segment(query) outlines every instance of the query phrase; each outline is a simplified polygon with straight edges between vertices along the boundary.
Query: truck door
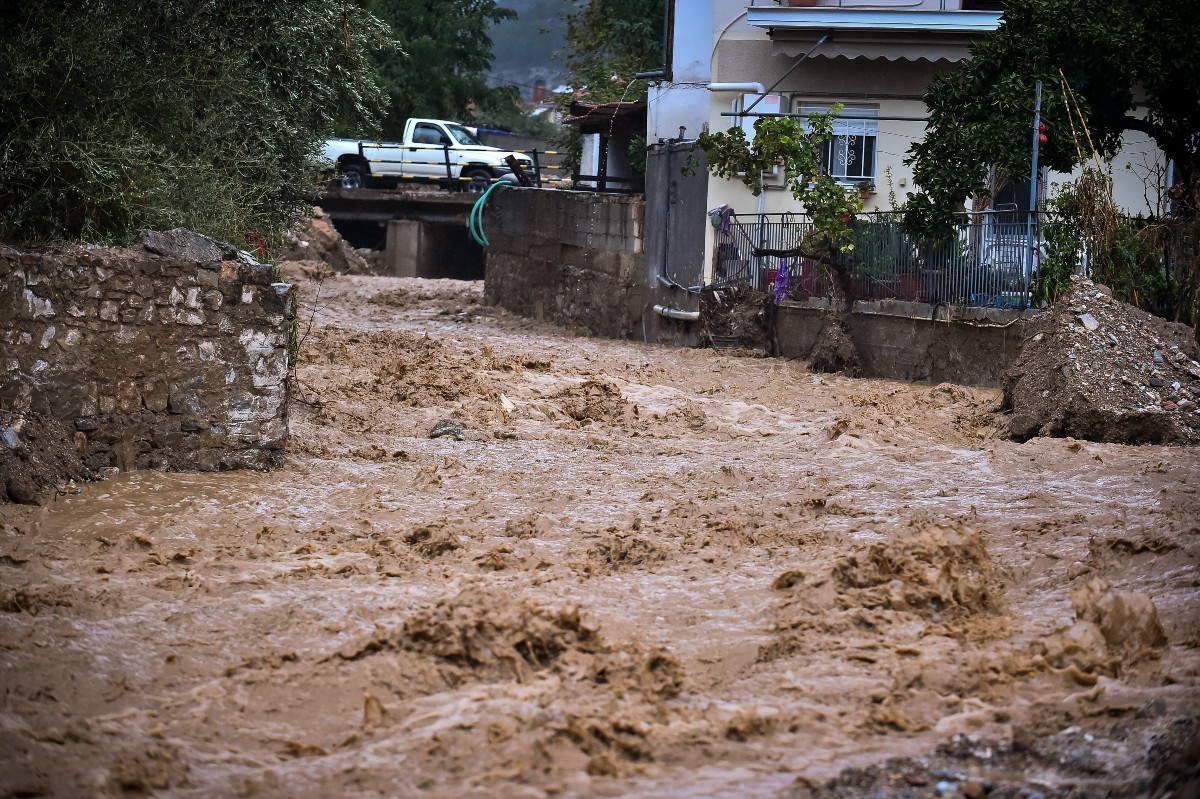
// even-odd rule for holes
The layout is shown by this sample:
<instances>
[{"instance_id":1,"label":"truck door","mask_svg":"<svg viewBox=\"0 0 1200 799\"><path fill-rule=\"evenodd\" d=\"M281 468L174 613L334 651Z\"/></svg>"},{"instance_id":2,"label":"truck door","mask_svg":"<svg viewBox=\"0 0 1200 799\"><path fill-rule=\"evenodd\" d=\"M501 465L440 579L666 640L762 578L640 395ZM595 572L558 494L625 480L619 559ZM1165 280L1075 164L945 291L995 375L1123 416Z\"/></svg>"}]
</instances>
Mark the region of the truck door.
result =
<instances>
[{"instance_id":1,"label":"truck door","mask_svg":"<svg viewBox=\"0 0 1200 799\"><path fill-rule=\"evenodd\" d=\"M400 177L403 173L403 162L405 151L401 144L392 142L362 142L362 151L369 164L371 174L392 177Z\"/></svg>"},{"instance_id":2,"label":"truck door","mask_svg":"<svg viewBox=\"0 0 1200 799\"><path fill-rule=\"evenodd\" d=\"M427 179L446 179L445 152L445 146L454 144L440 126L430 122L418 122L413 127L411 137L405 150L404 176ZM454 153L451 152L452 171L456 174Z\"/></svg>"}]
</instances>

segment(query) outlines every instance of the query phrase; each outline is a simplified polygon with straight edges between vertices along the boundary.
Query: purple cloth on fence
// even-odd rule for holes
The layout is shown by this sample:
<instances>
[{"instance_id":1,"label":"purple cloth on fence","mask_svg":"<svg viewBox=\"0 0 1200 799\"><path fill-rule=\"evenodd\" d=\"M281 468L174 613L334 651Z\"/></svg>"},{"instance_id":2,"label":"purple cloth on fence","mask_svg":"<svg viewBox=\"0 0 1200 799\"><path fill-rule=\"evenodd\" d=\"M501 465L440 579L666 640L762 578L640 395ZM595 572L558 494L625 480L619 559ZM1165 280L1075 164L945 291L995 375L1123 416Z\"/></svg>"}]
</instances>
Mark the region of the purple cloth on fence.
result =
<instances>
[{"instance_id":1,"label":"purple cloth on fence","mask_svg":"<svg viewBox=\"0 0 1200 799\"><path fill-rule=\"evenodd\" d=\"M787 297L790 275L787 262L787 258L781 258L774 283L774 304L778 305L781 301Z\"/></svg>"}]
</instances>

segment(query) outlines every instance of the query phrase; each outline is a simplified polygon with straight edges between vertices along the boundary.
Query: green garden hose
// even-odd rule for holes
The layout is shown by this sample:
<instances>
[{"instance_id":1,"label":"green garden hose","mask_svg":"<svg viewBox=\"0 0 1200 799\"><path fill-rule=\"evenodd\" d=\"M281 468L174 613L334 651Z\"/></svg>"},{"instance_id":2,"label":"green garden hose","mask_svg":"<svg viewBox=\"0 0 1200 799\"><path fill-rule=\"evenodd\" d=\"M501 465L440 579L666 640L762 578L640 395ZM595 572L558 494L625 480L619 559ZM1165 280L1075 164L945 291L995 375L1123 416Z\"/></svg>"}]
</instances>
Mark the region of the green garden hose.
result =
<instances>
[{"instance_id":1,"label":"green garden hose","mask_svg":"<svg viewBox=\"0 0 1200 799\"><path fill-rule=\"evenodd\" d=\"M483 228L484 208L490 194L502 185L514 185L516 180L505 177L490 186L473 206L469 216L469 228L472 238L480 245L486 247L489 243Z\"/></svg>"}]
</instances>

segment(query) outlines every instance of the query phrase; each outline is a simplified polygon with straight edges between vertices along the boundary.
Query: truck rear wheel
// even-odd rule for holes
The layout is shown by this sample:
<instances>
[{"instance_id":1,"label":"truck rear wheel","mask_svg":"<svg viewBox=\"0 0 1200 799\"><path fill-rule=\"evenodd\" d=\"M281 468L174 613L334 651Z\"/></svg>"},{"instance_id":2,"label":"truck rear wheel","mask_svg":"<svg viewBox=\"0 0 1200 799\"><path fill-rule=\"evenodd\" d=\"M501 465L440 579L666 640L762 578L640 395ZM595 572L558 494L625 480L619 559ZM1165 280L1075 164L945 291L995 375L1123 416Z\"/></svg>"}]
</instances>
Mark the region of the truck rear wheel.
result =
<instances>
[{"instance_id":1,"label":"truck rear wheel","mask_svg":"<svg viewBox=\"0 0 1200 799\"><path fill-rule=\"evenodd\" d=\"M340 182L343 189L358 189L364 187L366 179L365 172L362 165L351 162L339 164Z\"/></svg>"}]
</instances>

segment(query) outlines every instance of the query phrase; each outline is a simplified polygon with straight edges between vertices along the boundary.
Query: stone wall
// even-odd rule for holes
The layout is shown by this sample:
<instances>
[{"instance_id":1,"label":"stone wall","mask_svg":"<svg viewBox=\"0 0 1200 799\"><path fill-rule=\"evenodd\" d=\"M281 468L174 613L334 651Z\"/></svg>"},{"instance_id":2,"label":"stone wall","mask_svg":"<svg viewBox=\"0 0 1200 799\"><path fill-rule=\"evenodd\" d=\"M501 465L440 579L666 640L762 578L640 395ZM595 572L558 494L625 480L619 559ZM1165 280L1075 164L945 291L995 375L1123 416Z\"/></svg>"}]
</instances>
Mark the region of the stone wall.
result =
<instances>
[{"instance_id":1,"label":"stone wall","mask_svg":"<svg viewBox=\"0 0 1200 799\"><path fill-rule=\"evenodd\" d=\"M911 381L946 382L985 387L1000 387L1010 366L1015 362L1028 331L1032 312L979 308L951 308L920 303L892 301L856 302L853 311L842 318L860 363L862 376ZM824 300L805 302L784 302L776 308L774 349L779 356L807 359L833 316Z\"/></svg>"},{"instance_id":2,"label":"stone wall","mask_svg":"<svg viewBox=\"0 0 1200 799\"><path fill-rule=\"evenodd\" d=\"M581 328L594 335L618 338L643 337L643 317L654 300L643 249L644 200L639 196L618 195L502 187L491 196L485 216L485 232L490 244L485 252L485 301L518 314Z\"/></svg>"},{"instance_id":3,"label":"stone wall","mask_svg":"<svg viewBox=\"0 0 1200 799\"><path fill-rule=\"evenodd\" d=\"M75 445L89 468L161 468L212 470L241 467L264 468L280 464L287 435L288 345L292 286L272 282L271 268L230 247L182 230L166 234L147 234L144 247L23 251L0 247L0 411L35 413L65 421L75 432Z\"/></svg>"}]
</instances>

